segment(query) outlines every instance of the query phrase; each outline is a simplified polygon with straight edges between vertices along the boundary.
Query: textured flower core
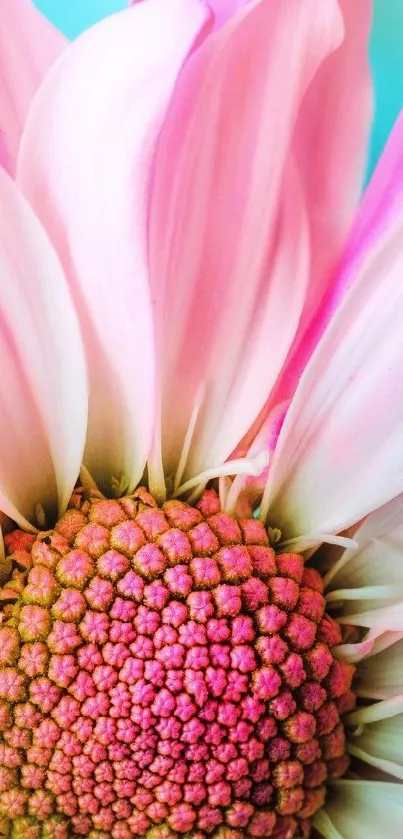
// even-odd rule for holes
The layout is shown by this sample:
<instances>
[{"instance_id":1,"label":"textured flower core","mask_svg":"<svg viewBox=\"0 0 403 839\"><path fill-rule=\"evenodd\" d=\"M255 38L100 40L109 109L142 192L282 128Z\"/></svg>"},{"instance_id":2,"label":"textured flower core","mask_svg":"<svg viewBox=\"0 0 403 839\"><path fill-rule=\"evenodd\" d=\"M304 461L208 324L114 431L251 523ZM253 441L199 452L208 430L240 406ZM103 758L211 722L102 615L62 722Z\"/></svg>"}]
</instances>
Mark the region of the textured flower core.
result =
<instances>
[{"instance_id":1,"label":"textured flower core","mask_svg":"<svg viewBox=\"0 0 403 839\"><path fill-rule=\"evenodd\" d=\"M341 641L339 626L325 613L322 577L296 554L275 554L262 523L254 519L237 520L221 512L217 493L207 490L196 507L172 500L160 507L143 488L133 496L114 501L79 490L56 528L35 537L16 531L4 537L14 573L1 593L3 608L0 630L0 811L11 839L66 839L74 836L167 839L188 835L189 839L263 837L282 839L310 836L310 817L323 805L328 781L346 772L345 733L339 716L355 704L350 687L354 669L335 660L330 648Z\"/></svg>"}]
</instances>

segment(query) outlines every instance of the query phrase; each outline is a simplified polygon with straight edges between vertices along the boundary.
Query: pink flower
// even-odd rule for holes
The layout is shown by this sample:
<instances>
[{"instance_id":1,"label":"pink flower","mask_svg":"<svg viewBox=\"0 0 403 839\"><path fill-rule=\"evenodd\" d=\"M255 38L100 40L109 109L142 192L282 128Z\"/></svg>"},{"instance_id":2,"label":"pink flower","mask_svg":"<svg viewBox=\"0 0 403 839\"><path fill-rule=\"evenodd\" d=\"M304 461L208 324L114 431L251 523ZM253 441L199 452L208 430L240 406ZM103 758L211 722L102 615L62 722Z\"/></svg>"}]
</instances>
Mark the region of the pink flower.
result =
<instances>
[{"instance_id":1,"label":"pink flower","mask_svg":"<svg viewBox=\"0 0 403 839\"><path fill-rule=\"evenodd\" d=\"M327 839L388 835L396 839L402 829L402 121L398 121L370 185L359 203L372 105L367 53L371 0L140 0L67 45L26 0L0 1L0 505L8 558L0 569L5 622L17 601L21 660L13 650L13 637L6 625L7 662L0 666L0 695L5 729L3 807L16 820L18 835L36 836L34 820L49 820L54 803L41 786L45 768L17 770L19 733L11 727L9 705L33 721L36 702L44 724L54 722L59 758L75 760L88 739L87 765L105 764L105 777L78 783L73 792L51 763L49 784L58 804L50 835L63 837L59 812L70 817L73 831L110 830L112 838L194 831L237 839L246 824L249 836L308 834L313 825ZM127 743L161 715L159 768L175 760L155 799L150 765L154 741L135 746L141 779L120 777L121 806L109 807L113 793L107 759L127 760ZM173 695L183 695L180 725L193 770L184 802L180 735L169 732ZM335 781L324 806L323 772L335 780L347 771L345 749L360 762L354 776ZM212 783L202 799L197 766L211 758ZM83 706L90 731L101 718L103 742L74 725ZM46 768L53 755L38 726L34 744ZM238 704L248 684L250 722L238 721ZM79 476L93 502L70 501ZM323 547L313 569L294 554ZM243 745L228 749L223 719ZM267 525L278 556L256 536ZM49 543L33 535L58 521ZM360 767L366 764L382 774L373 780ZM302 763L314 766L299 783ZM201 494L211 480L220 491Z\"/></svg>"}]
</instances>

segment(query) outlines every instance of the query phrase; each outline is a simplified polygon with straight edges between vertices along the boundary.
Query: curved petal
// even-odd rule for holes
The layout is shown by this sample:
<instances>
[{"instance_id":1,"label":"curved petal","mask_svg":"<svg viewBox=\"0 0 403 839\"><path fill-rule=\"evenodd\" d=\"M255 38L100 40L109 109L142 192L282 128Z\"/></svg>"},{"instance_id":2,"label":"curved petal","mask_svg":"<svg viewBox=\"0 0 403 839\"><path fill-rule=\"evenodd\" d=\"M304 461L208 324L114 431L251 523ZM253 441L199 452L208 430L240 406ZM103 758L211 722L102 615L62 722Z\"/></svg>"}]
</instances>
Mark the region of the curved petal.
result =
<instances>
[{"instance_id":1,"label":"curved petal","mask_svg":"<svg viewBox=\"0 0 403 839\"><path fill-rule=\"evenodd\" d=\"M366 609L361 607L361 611L356 611L345 608L342 615L340 615L338 619L340 623L349 624L380 631L382 633L391 631L395 632L399 632L403 631L403 600L400 596L399 601L395 601L383 606L376 605L374 608Z\"/></svg>"},{"instance_id":2,"label":"curved petal","mask_svg":"<svg viewBox=\"0 0 403 839\"><path fill-rule=\"evenodd\" d=\"M359 253L365 252L368 248L373 247L374 240L380 238L388 227L392 225L402 212L403 202L403 112L401 112L393 128L365 193L353 228L350 246L350 250Z\"/></svg>"},{"instance_id":3,"label":"curved petal","mask_svg":"<svg viewBox=\"0 0 403 839\"><path fill-rule=\"evenodd\" d=\"M157 331L160 337L160 360L163 383L162 428L164 464L168 473L175 468L201 383L205 392L185 475L194 475L225 460L244 435L262 407L282 365L295 333L305 295L309 249L306 212L297 169L290 162L290 144L301 101L322 61L342 39L342 22L337 4L330 0L315 4L284 0L280 4L254 1L245 5L222 29L216 31L189 60L182 71L161 135L156 156L150 219L150 264L157 305Z\"/></svg>"},{"instance_id":4,"label":"curved petal","mask_svg":"<svg viewBox=\"0 0 403 839\"><path fill-rule=\"evenodd\" d=\"M141 478L149 450L154 418L154 364L152 314L146 263L146 209L150 165L155 142L179 69L209 16L205 6L197 0L149 0L100 22L75 42L45 82L32 108L22 143L18 179L48 231L61 257L70 283L83 329L90 374L90 405L88 439L84 464L100 486L110 492L112 479L130 491Z\"/></svg>"},{"instance_id":5,"label":"curved petal","mask_svg":"<svg viewBox=\"0 0 403 839\"><path fill-rule=\"evenodd\" d=\"M40 225L27 204L5 172L0 169L0 213L2 220L0 232L0 353L2 368L0 379L0 509L22 526L36 522L38 504L51 517L65 510L78 475L84 447L87 415L87 393L83 353L77 321L62 269Z\"/></svg>"},{"instance_id":6,"label":"curved petal","mask_svg":"<svg viewBox=\"0 0 403 839\"><path fill-rule=\"evenodd\" d=\"M337 645L333 649L333 654L339 659L346 662L355 664L361 662L365 659L376 655L380 652L385 650L403 638L403 631L388 631L384 632L375 629L368 632L361 641L353 643L346 643Z\"/></svg>"},{"instance_id":7,"label":"curved petal","mask_svg":"<svg viewBox=\"0 0 403 839\"><path fill-rule=\"evenodd\" d=\"M215 19L215 28L218 28L225 24L237 11L247 4L251 0L208 0L208 4L214 13Z\"/></svg>"},{"instance_id":8,"label":"curved petal","mask_svg":"<svg viewBox=\"0 0 403 839\"><path fill-rule=\"evenodd\" d=\"M338 0L343 17L345 34L342 44L327 58L305 96L296 127L294 144L298 166L301 173L309 215L312 239L314 243L309 290L301 326L301 335L329 285L332 273L357 209L361 195L373 114L373 95L368 52L371 26L372 0Z\"/></svg>"},{"instance_id":9,"label":"curved petal","mask_svg":"<svg viewBox=\"0 0 403 839\"><path fill-rule=\"evenodd\" d=\"M214 12L214 28L218 28L225 24L236 12L251 0L207 0L209 8ZM142 0L131 0L132 4L142 2Z\"/></svg>"},{"instance_id":10,"label":"curved petal","mask_svg":"<svg viewBox=\"0 0 403 839\"><path fill-rule=\"evenodd\" d=\"M248 458L254 458L262 452L267 452L268 464L259 476L250 476L238 475L234 480L228 493L225 505L225 513L236 514L238 499L242 504L242 499L250 504L251 511L257 508L262 497L267 479L271 458L275 449L280 431L289 406L289 402L285 402L276 406L268 416L255 435L251 428L251 442L247 451ZM243 448L234 454L240 456L246 454Z\"/></svg>"},{"instance_id":11,"label":"curved petal","mask_svg":"<svg viewBox=\"0 0 403 839\"><path fill-rule=\"evenodd\" d=\"M361 727L363 731L349 741L348 750L350 754L366 763L390 774L397 778L403 780L403 713Z\"/></svg>"},{"instance_id":12,"label":"curved petal","mask_svg":"<svg viewBox=\"0 0 403 839\"><path fill-rule=\"evenodd\" d=\"M395 227L364 263L342 305L336 313L303 374L281 431L272 466L267 495L271 501L270 520L292 537L310 533L338 533L403 491L403 473L401 467L403 456L403 392L400 384L403 359L403 337L400 314L403 298L401 278L403 267L402 224Z\"/></svg>"},{"instance_id":13,"label":"curved petal","mask_svg":"<svg viewBox=\"0 0 403 839\"><path fill-rule=\"evenodd\" d=\"M30 0L0 0L0 129L4 137L7 156L2 165L6 165L10 172L14 173L22 130L34 95L47 71L63 51L68 41L43 17Z\"/></svg>"},{"instance_id":14,"label":"curved petal","mask_svg":"<svg viewBox=\"0 0 403 839\"><path fill-rule=\"evenodd\" d=\"M399 640L394 644L359 663L357 686L357 694L365 698L378 699L389 699L403 692L403 640Z\"/></svg>"},{"instance_id":15,"label":"curved petal","mask_svg":"<svg viewBox=\"0 0 403 839\"><path fill-rule=\"evenodd\" d=\"M355 587L364 583L375 585L390 579L403 580L403 495L400 495L368 515L356 530L352 532L353 539L357 544L357 548L351 548L345 551L335 564L331 568L326 576L326 585L332 589L336 587L345 587L351 584ZM385 560L390 567L385 571Z\"/></svg>"},{"instance_id":16,"label":"curved petal","mask_svg":"<svg viewBox=\"0 0 403 839\"><path fill-rule=\"evenodd\" d=\"M339 0L344 22L345 36L342 43L323 63L310 86L302 103L294 133L293 146L304 192L312 244L309 286L297 334L284 367L259 419L260 424L276 405L291 398L294 393L300 377L345 289L339 277L335 279L335 271L345 248L345 241L360 200L373 108L372 84L368 56L368 47L371 19L371 0L359 0L353 3L348 0Z\"/></svg>"},{"instance_id":17,"label":"curved petal","mask_svg":"<svg viewBox=\"0 0 403 839\"><path fill-rule=\"evenodd\" d=\"M331 785L331 795L324 808L313 819L314 826L325 839L366 839L386 836L390 839L400 839L403 820L403 801L402 786L398 784L372 781L340 780Z\"/></svg>"},{"instance_id":18,"label":"curved petal","mask_svg":"<svg viewBox=\"0 0 403 839\"><path fill-rule=\"evenodd\" d=\"M301 340L297 341L274 395L277 400L282 400L292 394L308 361L331 319L357 275L358 268L383 237L388 228L393 226L401 215L403 208L403 114L401 114L396 123L361 202L350 234L347 240L338 270L330 277L331 281L321 305L308 329L304 329ZM351 11L357 8L356 4L350 4ZM354 104L348 113L354 112Z\"/></svg>"},{"instance_id":19,"label":"curved petal","mask_svg":"<svg viewBox=\"0 0 403 839\"><path fill-rule=\"evenodd\" d=\"M337 605L341 603L345 614L379 608L395 601L403 601L403 496L401 495L369 515L353 534L357 547L346 550L324 578L328 590L327 601Z\"/></svg>"}]
</instances>

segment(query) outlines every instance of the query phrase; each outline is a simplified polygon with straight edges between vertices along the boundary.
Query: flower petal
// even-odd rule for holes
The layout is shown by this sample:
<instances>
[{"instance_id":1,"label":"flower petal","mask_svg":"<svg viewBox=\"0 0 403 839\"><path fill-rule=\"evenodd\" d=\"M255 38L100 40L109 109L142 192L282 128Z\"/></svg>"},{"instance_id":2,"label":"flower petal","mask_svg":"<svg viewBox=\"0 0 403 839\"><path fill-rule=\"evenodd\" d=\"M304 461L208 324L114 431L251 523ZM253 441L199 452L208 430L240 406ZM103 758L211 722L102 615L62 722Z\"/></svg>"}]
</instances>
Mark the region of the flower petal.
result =
<instances>
[{"instance_id":1,"label":"flower petal","mask_svg":"<svg viewBox=\"0 0 403 839\"><path fill-rule=\"evenodd\" d=\"M385 231L401 214L403 207L403 155L402 151L403 137L403 112L401 112L392 130L387 143L378 162L374 173L366 190L353 228L350 246L350 252L354 250L357 255L364 252L373 246L374 240L381 237Z\"/></svg>"},{"instance_id":2,"label":"flower petal","mask_svg":"<svg viewBox=\"0 0 403 839\"><path fill-rule=\"evenodd\" d=\"M215 28L218 28L225 24L236 12L251 0L207 0L209 8L213 11L215 20ZM132 4L142 2L142 0L131 0Z\"/></svg>"},{"instance_id":3,"label":"flower petal","mask_svg":"<svg viewBox=\"0 0 403 839\"><path fill-rule=\"evenodd\" d=\"M87 415L87 395L84 360L78 325L62 269L39 223L9 177L0 168L0 212L2 223L0 230L0 355L2 362L0 385L0 509L22 526L36 521L36 508L39 504L50 517L65 510L78 475L84 447Z\"/></svg>"},{"instance_id":4,"label":"flower petal","mask_svg":"<svg viewBox=\"0 0 403 839\"><path fill-rule=\"evenodd\" d=\"M377 768L403 780L403 713L373 723L362 726L362 732L351 739L348 745L348 750L351 755Z\"/></svg>"},{"instance_id":5,"label":"flower petal","mask_svg":"<svg viewBox=\"0 0 403 839\"><path fill-rule=\"evenodd\" d=\"M297 334L283 370L263 412L264 418L277 403L287 400L293 395L301 375L345 289L346 279L338 277L340 288L336 289L335 271L345 246L345 240L360 199L370 131L373 106L372 88L368 54L372 3L368 0L352 3L348 0L339 0L344 21L345 37L342 43L324 62L308 90L301 107L295 130L294 148L305 197L312 243L310 277L308 291ZM352 240L351 247L356 247Z\"/></svg>"},{"instance_id":6,"label":"flower petal","mask_svg":"<svg viewBox=\"0 0 403 839\"><path fill-rule=\"evenodd\" d=\"M30 114L22 144L18 179L45 225L63 261L83 328L90 374L90 409L88 439L84 462L92 476L108 492L111 488L111 478L130 491L140 481L148 454L154 421L154 367L151 304L146 266L146 205L153 148L179 69L209 15L204 5L196 0L149 0L100 22L75 41L43 85Z\"/></svg>"},{"instance_id":7,"label":"flower petal","mask_svg":"<svg viewBox=\"0 0 403 839\"><path fill-rule=\"evenodd\" d=\"M313 819L314 826L325 839L378 839L385 835L390 839L400 839L403 820L403 802L402 785L372 781L342 780L331 785L331 795L323 808Z\"/></svg>"},{"instance_id":8,"label":"flower petal","mask_svg":"<svg viewBox=\"0 0 403 839\"><path fill-rule=\"evenodd\" d=\"M334 604L343 606L343 614L377 609L390 603L403 600L403 495L398 497L369 515L353 534L357 547L346 550L325 577L325 583L328 589L327 600Z\"/></svg>"},{"instance_id":9,"label":"flower petal","mask_svg":"<svg viewBox=\"0 0 403 839\"><path fill-rule=\"evenodd\" d=\"M273 461L267 494L271 502L270 519L289 536L300 536L306 533L338 533L403 491L403 473L401 467L403 456L403 394L401 386L401 374L403 359L403 335L400 318L403 295L401 275L403 269L402 224L395 226L374 252L369 254L354 283L334 317L303 374L282 428Z\"/></svg>"},{"instance_id":10,"label":"flower petal","mask_svg":"<svg viewBox=\"0 0 403 839\"><path fill-rule=\"evenodd\" d=\"M359 678L357 682L357 694L365 698L380 699L389 699L403 692L403 639L359 663Z\"/></svg>"},{"instance_id":11,"label":"flower petal","mask_svg":"<svg viewBox=\"0 0 403 839\"><path fill-rule=\"evenodd\" d=\"M249 2L249 0L208 0L209 7L211 8L215 16L215 28L218 28L225 24L235 13Z\"/></svg>"},{"instance_id":12,"label":"flower petal","mask_svg":"<svg viewBox=\"0 0 403 839\"><path fill-rule=\"evenodd\" d=\"M401 599L400 602L395 602L389 603L385 606L371 609L367 609L356 612L350 611L346 608L343 613L338 619L340 623L380 630L382 632L396 631L398 632L403 631L403 603Z\"/></svg>"},{"instance_id":13,"label":"flower petal","mask_svg":"<svg viewBox=\"0 0 403 839\"><path fill-rule=\"evenodd\" d=\"M371 76L368 55L372 6L371 0L360 0L354 4L349 0L339 0L344 22L345 38L337 50L329 56L306 94L295 130L295 147L298 166L301 173L309 214L312 240L315 244L313 249L309 293L305 306L301 334L326 290L360 200L373 114L373 100Z\"/></svg>"},{"instance_id":14,"label":"flower petal","mask_svg":"<svg viewBox=\"0 0 403 839\"><path fill-rule=\"evenodd\" d=\"M28 111L35 93L47 71L63 51L67 42L65 38L43 17L30 0L0 0L0 128L4 138L7 153L6 164L10 172L14 172L21 135Z\"/></svg>"},{"instance_id":15,"label":"flower petal","mask_svg":"<svg viewBox=\"0 0 403 839\"><path fill-rule=\"evenodd\" d=\"M382 630L373 629L369 631L365 636L363 640L355 643L345 643L333 647L333 654L339 659L348 663L357 663L362 661L366 658L373 656L386 649L398 641L403 638L403 631L390 631L382 632Z\"/></svg>"},{"instance_id":16,"label":"flower petal","mask_svg":"<svg viewBox=\"0 0 403 839\"><path fill-rule=\"evenodd\" d=\"M338 272L333 276L324 299L314 319L294 348L275 396L280 400L289 396L293 391L307 362L335 311L353 282L358 269L369 252L373 251L389 227L393 226L403 209L403 112L396 122L359 207L352 229L347 241ZM359 13L360 4L349 4L349 0L344 0L350 14ZM349 118L354 110L354 105L348 110ZM340 177L339 182L345 182Z\"/></svg>"},{"instance_id":17,"label":"flower petal","mask_svg":"<svg viewBox=\"0 0 403 839\"><path fill-rule=\"evenodd\" d=\"M326 575L326 585L332 589L336 587L356 587L363 584L374 585L395 581L399 583L403 583L403 494L368 515L356 530L352 532L353 539L357 543L357 547L346 550Z\"/></svg>"},{"instance_id":18,"label":"flower petal","mask_svg":"<svg viewBox=\"0 0 403 839\"><path fill-rule=\"evenodd\" d=\"M185 475L192 476L225 460L252 424L263 405L283 363L295 333L305 295L309 254L306 213L298 172L290 156L292 136L301 101L319 66L342 39L342 22L338 7L332 0L314 4L285 0L280 3L249 2L221 29L216 31L184 66L162 131L156 157L150 220L150 263L157 304L157 329L163 381L162 427L164 464L168 472L175 469L201 383L206 388Z\"/></svg>"}]
</instances>

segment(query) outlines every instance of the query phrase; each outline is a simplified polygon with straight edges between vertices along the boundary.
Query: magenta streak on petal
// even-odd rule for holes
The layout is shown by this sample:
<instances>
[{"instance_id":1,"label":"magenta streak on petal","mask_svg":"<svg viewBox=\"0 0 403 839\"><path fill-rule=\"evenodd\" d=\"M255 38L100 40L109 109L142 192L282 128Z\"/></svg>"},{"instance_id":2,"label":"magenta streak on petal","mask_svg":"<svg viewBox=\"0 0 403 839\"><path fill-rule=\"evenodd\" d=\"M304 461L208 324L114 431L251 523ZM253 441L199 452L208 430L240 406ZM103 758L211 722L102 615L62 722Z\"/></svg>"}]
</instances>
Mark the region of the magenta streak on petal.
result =
<instances>
[{"instance_id":1,"label":"magenta streak on petal","mask_svg":"<svg viewBox=\"0 0 403 839\"><path fill-rule=\"evenodd\" d=\"M389 226L397 219L403 204L403 114L401 114L396 123L370 183L365 193L341 259L335 269L324 300L300 343L295 349L284 369L279 385L273 397L273 401L290 398L307 363L330 321L333 314L340 305L352 284L362 264L373 248L374 250Z\"/></svg>"}]
</instances>

